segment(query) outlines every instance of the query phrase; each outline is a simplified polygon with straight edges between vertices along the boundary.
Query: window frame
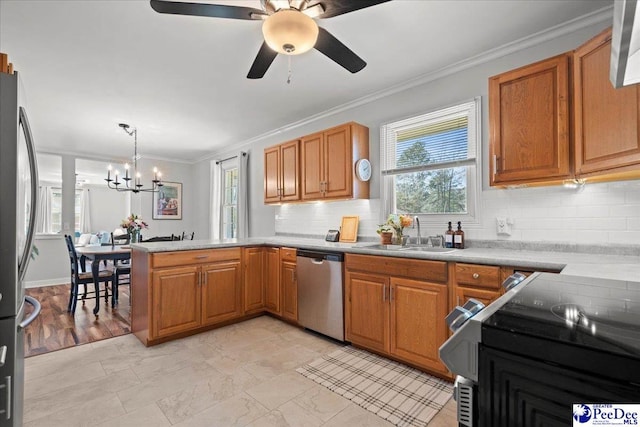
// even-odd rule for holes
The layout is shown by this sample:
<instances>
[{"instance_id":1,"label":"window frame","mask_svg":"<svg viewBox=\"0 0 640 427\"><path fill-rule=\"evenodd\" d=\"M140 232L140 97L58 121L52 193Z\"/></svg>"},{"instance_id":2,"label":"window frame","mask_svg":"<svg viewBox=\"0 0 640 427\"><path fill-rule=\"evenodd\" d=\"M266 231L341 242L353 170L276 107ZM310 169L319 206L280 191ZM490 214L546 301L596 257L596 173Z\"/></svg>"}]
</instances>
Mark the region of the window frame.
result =
<instances>
[{"instance_id":1,"label":"window frame","mask_svg":"<svg viewBox=\"0 0 640 427\"><path fill-rule=\"evenodd\" d=\"M394 178L398 172L391 174L385 169L388 144L396 141L390 141L388 135L400 128L407 129L407 122L415 121L414 127L418 127L442 114L443 110L459 107L468 104L468 132L469 146L475 148L475 156L472 162L468 160L457 162L442 163L433 167L417 168L419 170L437 170L463 166L467 168L467 212L463 214L455 213L416 213L422 226L437 227L433 234L439 234L446 229L446 224L450 221L454 224L458 221L462 221L464 225L480 225L478 201L482 183L482 109L481 95L469 100L458 102L423 113L385 123L380 126L380 195L381 199L380 210L380 222L385 222L389 214L396 212L396 201L394 183ZM415 172L414 168L407 168L405 173Z\"/></svg>"},{"instance_id":2,"label":"window frame","mask_svg":"<svg viewBox=\"0 0 640 427\"><path fill-rule=\"evenodd\" d=\"M50 205L47 211L50 213L49 224L51 224L51 229L36 233L37 236L56 236L61 234L63 229L62 225L63 221L62 219L63 201L63 188L59 185L44 185L49 194L49 201ZM76 188L74 191L74 232L78 232L79 227L80 213L76 211L79 200L82 205L82 189ZM54 194L59 194L55 199L59 200L60 208L59 212L57 212L60 216L60 226L58 230L54 231L53 213Z\"/></svg>"},{"instance_id":3,"label":"window frame","mask_svg":"<svg viewBox=\"0 0 640 427\"><path fill-rule=\"evenodd\" d=\"M238 192L239 174L239 163L236 158L232 161L228 161L221 164L220 195L220 219L219 223L220 231L220 238L224 240L227 239L237 239L239 231L238 198L237 190ZM235 204L225 204L226 177L228 171L236 169L236 200ZM226 234L225 223L225 207L229 206L235 206L236 217L235 228L235 236L229 238Z\"/></svg>"}]
</instances>

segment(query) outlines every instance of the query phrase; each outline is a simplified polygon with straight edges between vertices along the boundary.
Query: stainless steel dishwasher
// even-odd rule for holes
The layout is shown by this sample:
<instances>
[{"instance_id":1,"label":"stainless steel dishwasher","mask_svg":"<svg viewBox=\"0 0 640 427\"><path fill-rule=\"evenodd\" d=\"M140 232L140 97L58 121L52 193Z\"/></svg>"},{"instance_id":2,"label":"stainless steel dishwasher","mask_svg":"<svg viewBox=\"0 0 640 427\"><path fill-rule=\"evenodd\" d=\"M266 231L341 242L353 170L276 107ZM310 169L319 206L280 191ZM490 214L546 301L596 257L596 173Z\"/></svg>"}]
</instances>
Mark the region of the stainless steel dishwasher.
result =
<instances>
[{"instance_id":1,"label":"stainless steel dishwasher","mask_svg":"<svg viewBox=\"0 0 640 427\"><path fill-rule=\"evenodd\" d=\"M304 327L344 342L344 301L343 278L343 254L323 251L297 250L298 311L298 323Z\"/></svg>"}]
</instances>

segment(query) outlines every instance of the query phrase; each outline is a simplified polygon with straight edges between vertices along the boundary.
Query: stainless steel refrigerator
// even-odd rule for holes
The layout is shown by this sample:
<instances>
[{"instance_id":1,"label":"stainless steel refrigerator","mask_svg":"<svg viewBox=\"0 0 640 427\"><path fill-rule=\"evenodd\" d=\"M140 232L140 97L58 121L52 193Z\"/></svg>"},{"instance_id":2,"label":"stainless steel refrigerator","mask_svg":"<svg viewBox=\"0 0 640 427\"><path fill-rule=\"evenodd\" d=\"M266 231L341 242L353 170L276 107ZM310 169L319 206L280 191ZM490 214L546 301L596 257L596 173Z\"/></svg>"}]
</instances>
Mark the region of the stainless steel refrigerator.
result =
<instances>
[{"instance_id":1,"label":"stainless steel refrigerator","mask_svg":"<svg viewBox=\"0 0 640 427\"><path fill-rule=\"evenodd\" d=\"M23 106L22 90L18 73L8 74L0 72L0 291L0 426L22 426L24 395L24 328L36 318L40 311L39 301L25 295L24 286L24 278L31 254L35 229L35 217L37 210L38 181L35 151L26 112ZM27 304L34 306L29 315L25 315Z\"/></svg>"}]
</instances>

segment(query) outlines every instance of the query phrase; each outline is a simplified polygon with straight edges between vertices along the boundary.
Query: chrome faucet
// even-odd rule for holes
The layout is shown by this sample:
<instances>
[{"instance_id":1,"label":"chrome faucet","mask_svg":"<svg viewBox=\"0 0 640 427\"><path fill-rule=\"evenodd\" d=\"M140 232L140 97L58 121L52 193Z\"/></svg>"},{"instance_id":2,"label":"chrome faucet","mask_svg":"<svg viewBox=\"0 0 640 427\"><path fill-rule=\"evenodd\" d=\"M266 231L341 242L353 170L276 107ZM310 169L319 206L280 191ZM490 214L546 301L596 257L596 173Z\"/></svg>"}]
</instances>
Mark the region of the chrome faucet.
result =
<instances>
[{"instance_id":1,"label":"chrome faucet","mask_svg":"<svg viewBox=\"0 0 640 427\"><path fill-rule=\"evenodd\" d=\"M414 224L413 228L415 228L417 223L417 231L416 244L421 245L422 243L422 239L421 235L420 224L418 216L415 216L414 219Z\"/></svg>"}]
</instances>

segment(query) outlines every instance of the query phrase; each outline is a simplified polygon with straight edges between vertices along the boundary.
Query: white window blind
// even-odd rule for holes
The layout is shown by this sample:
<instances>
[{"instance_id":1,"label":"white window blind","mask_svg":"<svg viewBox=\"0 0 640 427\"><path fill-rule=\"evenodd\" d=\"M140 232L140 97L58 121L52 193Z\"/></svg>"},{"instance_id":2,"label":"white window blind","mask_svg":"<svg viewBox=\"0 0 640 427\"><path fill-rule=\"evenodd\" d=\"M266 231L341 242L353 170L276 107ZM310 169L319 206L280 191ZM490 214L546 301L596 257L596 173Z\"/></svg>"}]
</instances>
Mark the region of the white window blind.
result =
<instances>
[{"instance_id":1,"label":"white window blind","mask_svg":"<svg viewBox=\"0 0 640 427\"><path fill-rule=\"evenodd\" d=\"M475 130L476 100L418 116L388 124L382 127L382 136L384 140L382 156L382 175L394 175L412 172L431 170L475 164L476 152ZM414 145L418 142L427 153L423 155L402 155Z\"/></svg>"}]
</instances>

